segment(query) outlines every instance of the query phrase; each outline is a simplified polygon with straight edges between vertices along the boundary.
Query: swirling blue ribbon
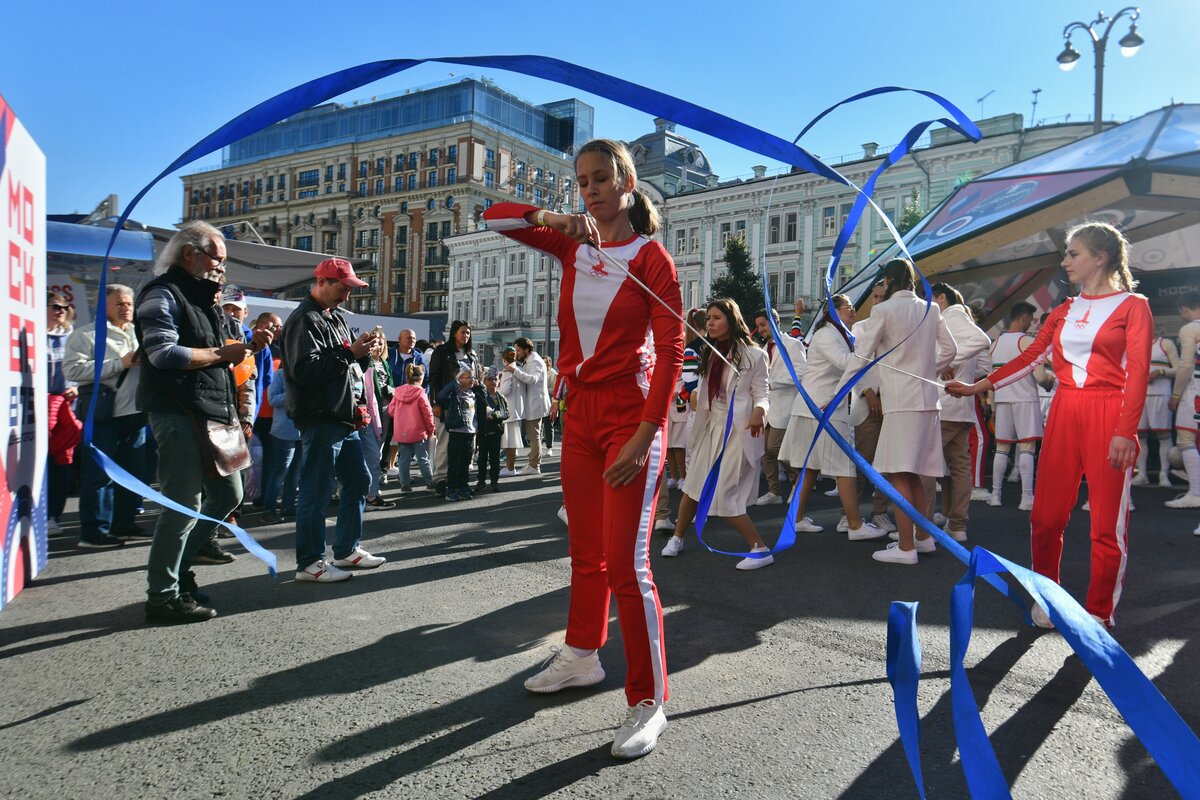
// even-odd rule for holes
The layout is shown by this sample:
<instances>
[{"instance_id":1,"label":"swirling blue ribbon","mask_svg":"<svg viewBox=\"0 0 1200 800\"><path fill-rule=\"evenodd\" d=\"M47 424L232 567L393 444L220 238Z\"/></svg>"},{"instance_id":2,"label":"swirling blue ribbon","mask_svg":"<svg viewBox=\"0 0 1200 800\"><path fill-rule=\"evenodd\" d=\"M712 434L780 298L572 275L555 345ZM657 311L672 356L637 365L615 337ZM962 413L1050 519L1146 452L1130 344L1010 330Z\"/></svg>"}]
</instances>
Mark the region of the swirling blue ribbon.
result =
<instances>
[{"instance_id":1,"label":"swirling blue ribbon","mask_svg":"<svg viewBox=\"0 0 1200 800\"><path fill-rule=\"evenodd\" d=\"M889 610L887 632L887 678L893 690L893 702L903 748L921 800L925 800L925 796L919 748L920 740L920 718L917 703L917 692L922 660L922 654L917 634L916 616L919 603L892 601Z\"/></svg>"},{"instance_id":2,"label":"swirling blue ribbon","mask_svg":"<svg viewBox=\"0 0 1200 800\"><path fill-rule=\"evenodd\" d=\"M898 231L868 197L879 174L906 154L922 131L938 121L976 141L980 131L960 110L934 93L917 90L946 109L951 117L917 125L861 188L796 144L694 104L624 80L553 58L538 56L482 56L378 61L331 73L274 96L214 131L175 160L136 195L115 224L100 277L100 298L106 294L108 259L119 231L146 193L166 176L201 157L305 109L372 82L423 63L438 62L507 70L561 83L677 123L854 189L858 195L830 262L825 281L827 292L832 292L837 263L868 202L907 255ZM1200 741L1114 641L1060 587L996 555L969 575L983 578L1024 609L1024 605L995 574L994 563L1001 565L1045 606L1063 634L1093 673L1172 782L1186 796L1200 796L1200 782L1195 765L1200 765ZM820 413L817 436L827 432L877 488L958 559L968 562L968 551L922 516L828 424L831 415L855 384L885 353L857 372L823 412L806 393L788 358L786 364L801 395L814 414ZM217 523L168 500L116 465L92 443L96 398L94 394L85 419L84 439L99 464L114 481L176 511ZM901 689L905 708L914 707L920 653L913 635L908 646L896 648L888 670L896 680L899 716ZM977 750L991 745L963 733L957 713L955 722L964 764L976 761ZM240 529L226 523L244 546L274 569L275 558ZM921 782L916 746L904 732L916 726L901 722L902 738L919 787ZM104 319L98 303L95 381L99 383L102 364ZM794 544L795 499L790 506L781 543ZM887 86L859 94L837 105L884 93L915 90ZM957 629L963 652L969 639L970 609ZM709 499L716 483L716 471L705 482ZM782 335L772 319L772 333L782 351ZM921 276L929 314L929 283ZM834 106L817 116L804 132L832 110ZM726 443L732 427L731 417L725 427ZM961 744L970 740L971 754Z\"/></svg>"}]
</instances>

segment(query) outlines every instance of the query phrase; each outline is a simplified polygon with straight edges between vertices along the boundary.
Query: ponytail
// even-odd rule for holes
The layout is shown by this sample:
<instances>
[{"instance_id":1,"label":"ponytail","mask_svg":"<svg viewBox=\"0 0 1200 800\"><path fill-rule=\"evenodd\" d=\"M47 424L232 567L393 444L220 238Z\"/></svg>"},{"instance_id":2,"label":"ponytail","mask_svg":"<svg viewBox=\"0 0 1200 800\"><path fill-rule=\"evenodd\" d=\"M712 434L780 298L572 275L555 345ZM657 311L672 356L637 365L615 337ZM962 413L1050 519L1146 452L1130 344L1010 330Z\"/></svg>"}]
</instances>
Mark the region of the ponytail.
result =
<instances>
[{"instance_id":1,"label":"ponytail","mask_svg":"<svg viewBox=\"0 0 1200 800\"><path fill-rule=\"evenodd\" d=\"M657 233L661 228L659 212L642 191L634 189L631 198L631 202L628 212L629 221L635 233L650 237Z\"/></svg>"}]
</instances>

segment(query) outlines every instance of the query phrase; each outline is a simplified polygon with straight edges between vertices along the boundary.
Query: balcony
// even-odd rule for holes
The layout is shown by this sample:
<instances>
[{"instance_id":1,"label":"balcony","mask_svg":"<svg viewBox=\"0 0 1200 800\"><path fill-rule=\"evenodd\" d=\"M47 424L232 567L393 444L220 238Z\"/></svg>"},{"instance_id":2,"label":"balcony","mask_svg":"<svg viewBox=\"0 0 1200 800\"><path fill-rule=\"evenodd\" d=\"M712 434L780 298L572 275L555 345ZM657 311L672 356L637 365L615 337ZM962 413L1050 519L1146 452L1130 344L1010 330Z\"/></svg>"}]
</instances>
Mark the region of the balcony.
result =
<instances>
[{"instance_id":1,"label":"balcony","mask_svg":"<svg viewBox=\"0 0 1200 800\"><path fill-rule=\"evenodd\" d=\"M424 263L424 265L428 267L443 266L449 266L450 262L448 253L443 253L431 258L427 257Z\"/></svg>"}]
</instances>

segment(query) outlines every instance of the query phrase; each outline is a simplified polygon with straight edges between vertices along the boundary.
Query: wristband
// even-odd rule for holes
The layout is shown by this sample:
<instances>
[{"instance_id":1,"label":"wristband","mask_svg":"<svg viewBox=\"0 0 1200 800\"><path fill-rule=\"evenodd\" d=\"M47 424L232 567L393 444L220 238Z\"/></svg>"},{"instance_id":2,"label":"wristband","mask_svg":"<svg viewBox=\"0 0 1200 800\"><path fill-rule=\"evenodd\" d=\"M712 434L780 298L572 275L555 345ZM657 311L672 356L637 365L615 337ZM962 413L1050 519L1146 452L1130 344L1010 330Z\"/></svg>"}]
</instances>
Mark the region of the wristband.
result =
<instances>
[{"instance_id":1,"label":"wristband","mask_svg":"<svg viewBox=\"0 0 1200 800\"><path fill-rule=\"evenodd\" d=\"M547 225L545 218L546 211L543 209L538 211L535 217L536 222L538 226L546 227Z\"/></svg>"}]
</instances>

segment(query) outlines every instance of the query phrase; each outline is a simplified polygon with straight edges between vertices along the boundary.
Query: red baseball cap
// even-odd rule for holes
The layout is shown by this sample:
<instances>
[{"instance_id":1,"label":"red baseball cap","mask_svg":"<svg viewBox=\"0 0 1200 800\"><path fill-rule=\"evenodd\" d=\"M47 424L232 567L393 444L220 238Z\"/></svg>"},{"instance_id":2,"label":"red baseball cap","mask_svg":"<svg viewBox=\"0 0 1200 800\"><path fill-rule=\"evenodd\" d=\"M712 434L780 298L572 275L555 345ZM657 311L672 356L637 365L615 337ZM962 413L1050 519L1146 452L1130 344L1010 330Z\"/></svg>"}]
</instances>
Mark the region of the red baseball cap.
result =
<instances>
[{"instance_id":1,"label":"red baseball cap","mask_svg":"<svg viewBox=\"0 0 1200 800\"><path fill-rule=\"evenodd\" d=\"M314 276L320 278L335 279L347 286L354 287L362 287L369 286L368 282L362 280L357 277L350 262L339 258L330 258L319 263L314 271Z\"/></svg>"}]
</instances>

